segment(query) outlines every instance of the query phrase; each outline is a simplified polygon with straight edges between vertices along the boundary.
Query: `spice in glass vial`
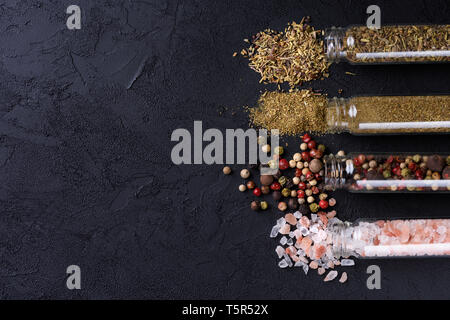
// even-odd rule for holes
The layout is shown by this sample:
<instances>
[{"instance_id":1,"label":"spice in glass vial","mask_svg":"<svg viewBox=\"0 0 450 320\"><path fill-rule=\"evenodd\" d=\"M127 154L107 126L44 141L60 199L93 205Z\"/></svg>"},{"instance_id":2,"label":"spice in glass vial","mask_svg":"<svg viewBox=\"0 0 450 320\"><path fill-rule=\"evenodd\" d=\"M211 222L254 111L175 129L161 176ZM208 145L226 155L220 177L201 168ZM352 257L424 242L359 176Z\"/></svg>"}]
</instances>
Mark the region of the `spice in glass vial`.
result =
<instances>
[{"instance_id":1,"label":"spice in glass vial","mask_svg":"<svg viewBox=\"0 0 450 320\"><path fill-rule=\"evenodd\" d=\"M327 111L327 121L330 131L346 131L356 134L400 133L417 133L450 132L450 96L442 95L440 96L364 96L348 98L334 98L329 100L329 107Z\"/></svg>"},{"instance_id":2,"label":"spice in glass vial","mask_svg":"<svg viewBox=\"0 0 450 320\"><path fill-rule=\"evenodd\" d=\"M347 222L338 222L330 228L332 234L334 255L337 257L346 256L354 256L360 258L395 257L417 257L432 256L439 257L450 256L450 219L398 219L396 220L380 220L376 221L364 220L360 220L353 223Z\"/></svg>"},{"instance_id":3,"label":"spice in glass vial","mask_svg":"<svg viewBox=\"0 0 450 320\"><path fill-rule=\"evenodd\" d=\"M378 153L373 154L359 153L351 153L346 156L336 156L330 155L324 157L325 181L327 188L332 189L344 189L353 192L450 192L450 156L438 154L400 154Z\"/></svg>"},{"instance_id":4,"label":"spice in glass vial","mask_svg":"<svg viewBox=\"0 0 450 320\"><path fill-rule=\"evenodd\" d=\"M357 64L374 63L398 63L421 62L446 62L450 61L450 25L392 25L388 26L383 26L379 29L369 28L365 26L353 26L346 28L333 28L325 32L324 41L327 59L331 62L337 62L344 59L351 63Z\"/></svg>"}]
</instances>

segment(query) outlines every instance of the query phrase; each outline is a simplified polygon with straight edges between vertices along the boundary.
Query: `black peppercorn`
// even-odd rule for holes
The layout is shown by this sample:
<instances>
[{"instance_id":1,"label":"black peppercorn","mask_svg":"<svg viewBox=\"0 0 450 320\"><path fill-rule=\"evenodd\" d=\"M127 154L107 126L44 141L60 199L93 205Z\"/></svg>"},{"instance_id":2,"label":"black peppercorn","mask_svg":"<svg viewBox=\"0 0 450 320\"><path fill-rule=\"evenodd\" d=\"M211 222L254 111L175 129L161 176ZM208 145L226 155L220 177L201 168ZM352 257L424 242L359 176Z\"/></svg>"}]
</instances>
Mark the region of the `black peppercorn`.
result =
<instances>
[{"instance_id":1,"label":"black peppercorn","mask_svg":"<svg viewBox=\"0 0 450 320\"><path fill-rule=\"evenodd\" d=\"M443 167L444 167L445 163L444 159L439 155L431 155L433 156L429 156L426 164L427 164L428 169L439 172L442 171Z\"/></svg>"},{"instance_id":2,"label":"black peppercorn","mask_svg":"<svg viewBox=\"0 0 450 320\"><path fill-rule=\"evenodd\" d=\"M273 199L277 201L281 199L282 196L280 191L274 191L272 194Z\"/></svg>"},{"instance_id":3,"label":"black peppercorn","mask_svg":"<svg viewBox=\"0 0 450 320\"><path fill-rule=\"evenodd\" d=\"M298 206L298 202L297 199L293 198L290 198L288 202L288 207L292 210L296 210Z\"/></svg>"},{"instance_id":4,"label":"black peppercorn","mask_svg":"<svg viewBox=\"0 0 450 320\"><path fill-rule=\"evenodd\" d=\"M256 211L260 209L260 202L258 201L255 201L251 202L251 209L255 211Z\"/></svg>"},{"instance_id":5,"label":"black peppercorn","mask_svg":"<svg viewBox=\"0 0 450 320\"><path fill-rule=\"evenodd\" d=\"M308 215L309 213L309 209L307 205L305 204L300 204L297 210L303 215Z\"/></svg>"}]
</instances>

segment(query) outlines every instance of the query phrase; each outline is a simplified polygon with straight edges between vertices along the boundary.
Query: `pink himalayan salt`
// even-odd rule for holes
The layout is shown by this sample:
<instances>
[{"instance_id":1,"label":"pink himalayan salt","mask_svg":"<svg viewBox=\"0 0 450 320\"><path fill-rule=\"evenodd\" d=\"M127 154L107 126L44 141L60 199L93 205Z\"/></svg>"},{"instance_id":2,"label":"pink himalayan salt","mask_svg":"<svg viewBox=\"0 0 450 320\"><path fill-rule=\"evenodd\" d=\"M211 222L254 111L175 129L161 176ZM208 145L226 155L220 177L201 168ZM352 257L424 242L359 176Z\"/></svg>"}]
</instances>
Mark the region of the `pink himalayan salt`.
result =
<instances>
[{"instance_id":1,"label":"pink himalayan salt","mask_svg":"<svg viewBox=\"0 0 450 320\"><path fill-rule=\"evenodd\" d=\"M311 238L307 237L304 237L301 242L300 248L306 252L310 247L312 243L313 242Z\"/></svg>"},{"instance_id":2,"label":"pink himalayan salt","mask_svg":"<svg viewBox=\"0 0 450 320\"><path fill-rule=\"evenodd\" d=\"M306 228L309 228L310 224L310 220L305 216L302 216L299 222L300 222L301 225Z\"/></svg>"},{"instance_id":3,"label":"pink himalayan salt","mask_svg":"<svg viewBox=\"0 0 450 320\"><path fill-rule=\"evenodd\" d=\"M334 270L332 271L330 271L324 279L324 282L328 282L333 280L338 276L338 272Z\"/></svg>"},{"instance_id":4,"label":"pink himalayan salt","mask_svg":"<svg viewBox=\"0 0 450 320\"><path fill-rule=\"evenodd\" d=\"M339 280L340 283L345 283L347 281L348 277L346 272L343 272Z\"/></svg>"},{"instance_id":5,"label":"pink himalayan salt","mask_svg":"<svg viewBox=\"0 0 450 320\"><path fill-rule=\"evenodd\" d=\"M374 223L364 223L360 228L362 236L361 240L364 240L367 244L364 246L362 256L403 256L446 255L450 255L450 232L447 231L450 226L450 219L418 219L416 220L406 220L378 221Z\"/></svg>"},{"instance_id":6,"label":"pink himalayan salt","mask_svg":"<svg viewBox=\"0 0 450 320\"><path fill-rule=\"evenodd\" d=\"M293 214L291 213L289 213L285 215L285 218L286 222L292 225L296 225L297 224L297 220Z\"/></svg>"},{"instance_id":7,"label":"pink himalayan salt","mask_svg":"<svg viewBox=\"0 0 450 320\"><path fill-rule=\"evenodd\" d=\"M285 235L289 234L290 230L290 226L289 224L285 224L280 230L279 233Z\"/></svg>"},{"instance_id":8,"label":"pink himalayan salt","mask_svg":"<svg viewBox=\"0 0 450 320\"><path fill-rule=\"evenodd\" d=\"M321 267L322 268L318 268L318 273L319 275L323 275L326 271L325 269Z\"/></svg>"},{"instance_id":9,"label":"pink himalayan salt","mask_svg":"<svg viewBox=\"0 0 450 320\"><path fill-rule=\"evenodd\" d=\"M317 269L318 267L318 263L315 261L311 261L311 263L309 265L310 268L313 269Z\"/></svg>"},{"instance_id":10,"label":"pink himalayan salt","mask_svg":"<svg viewBox=\"0 0 450 320\"><path fill-rule=\"evenodd\" d=\"M316 243L313 247L312 252L313 250L313 258L317 260L319 260L326 252L326 247L323 245L316 245Z\"/></svg>"}]
</instances>

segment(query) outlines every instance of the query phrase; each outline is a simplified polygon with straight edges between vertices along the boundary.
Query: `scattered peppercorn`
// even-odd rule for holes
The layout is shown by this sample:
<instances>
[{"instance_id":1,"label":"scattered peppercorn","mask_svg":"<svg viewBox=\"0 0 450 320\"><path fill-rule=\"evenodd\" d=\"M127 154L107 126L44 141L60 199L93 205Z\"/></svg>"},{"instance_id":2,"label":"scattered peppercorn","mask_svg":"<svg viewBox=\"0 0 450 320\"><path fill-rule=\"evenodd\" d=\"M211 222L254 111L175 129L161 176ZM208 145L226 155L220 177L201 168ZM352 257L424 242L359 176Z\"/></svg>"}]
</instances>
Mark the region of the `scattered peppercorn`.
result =
<instances>
[{"instance_id":1,"label":"scattered peppercorn","mask_svg":"<svg viewBox=\"0 0 450 320\"><path fill-rule=\"evenodd\" d=\"M247 179L250 175L250 171L246 169L242 169L244 170L241 170L240 175L243 179Z\"/></svg>"},{"instance_id":2,"label":"scattered peppercorn","mask_svg":"<svg viewBox=\"0 0 450 320\"><path fill-rule=\"evenodd\" d=\"M254 201L252 201L251 204L251 209L255 211L258 211L260 208L260 202L256 200Z\"/></svg>"},{"instance_id":3,"label":"scattered peppercorn","mask_svg":"<svg viewBox=\"0 0 450 320\"><path fill-rule=\"evenodd\" d=\"M229 166L225 166L223 169L223 173L226 175L229 175L231 172L231 168Z\"/></svg>"}]
</instances>

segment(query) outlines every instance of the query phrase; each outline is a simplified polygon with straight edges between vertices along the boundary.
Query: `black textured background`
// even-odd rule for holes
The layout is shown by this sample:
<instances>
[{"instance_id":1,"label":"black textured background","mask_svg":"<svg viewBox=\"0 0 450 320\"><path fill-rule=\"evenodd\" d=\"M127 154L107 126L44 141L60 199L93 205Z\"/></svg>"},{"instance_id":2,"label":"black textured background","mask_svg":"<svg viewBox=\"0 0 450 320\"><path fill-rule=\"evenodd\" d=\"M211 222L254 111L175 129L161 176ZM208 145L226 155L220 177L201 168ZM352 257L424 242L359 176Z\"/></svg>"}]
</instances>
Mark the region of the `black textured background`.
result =
<instances>
[{"instance_id":1,"label":"black textured background","mask_svg":"<svg viewBox=\"0 0 450 320\"><path fill-rule=\"evenodd\" d=\"M289 22L310 14L314 26L320 28L366 23L365 8L371 4L381 5L383 23L449 23L449 1L299 1L230 1L222 0L150 1L77 0L73 1L0 1L0 298L129 298L246 299L425 298L450 298L450 259L418 259L358 261L356 268L348 269L349 279L347 284L323 283L314 272L307 277L299 269L279 270L274 249L277 242L267 236L279 214L276 210L258 214L249 210L251 196L238 193L238 167L233 176L223 176L220 165L172 165L170 158L172 131L177 128L192 129L194 120L202 120L205 128L247 128L247 119L240 106L254 105L261 90L273 87L260 85L258 75L249 69L244 59L231 56L245 46L242 40L265 28L281 29ZM310 84L334 96L341 87L345 96L356 94L418 94L449 93L449 65L381 66L353 66L344 63L332 66L330 79ZM354 195L338 191L338 214L343 220L367 217L449 216L449 195ZM338 150L409 151L450 151L447 135L360 137L346 135L330 136L319 138L334 152ZM65 287L66 266L78 264L82 271L82 291L70 291ZM72 32L66 28L66 7L76 3L82 8L82 30ZM382 290L369 291L366 287L366 268L374 262L382 269ZM298 138L290 138L289 142L291 153L299 144ZM346 71L355 72L356 76L345 75Z\"/></svg>"}]
</instances>

